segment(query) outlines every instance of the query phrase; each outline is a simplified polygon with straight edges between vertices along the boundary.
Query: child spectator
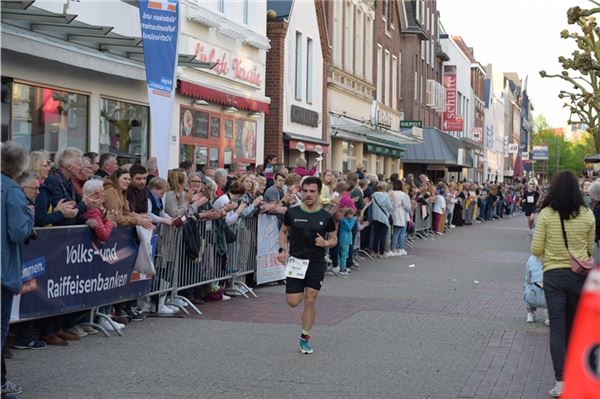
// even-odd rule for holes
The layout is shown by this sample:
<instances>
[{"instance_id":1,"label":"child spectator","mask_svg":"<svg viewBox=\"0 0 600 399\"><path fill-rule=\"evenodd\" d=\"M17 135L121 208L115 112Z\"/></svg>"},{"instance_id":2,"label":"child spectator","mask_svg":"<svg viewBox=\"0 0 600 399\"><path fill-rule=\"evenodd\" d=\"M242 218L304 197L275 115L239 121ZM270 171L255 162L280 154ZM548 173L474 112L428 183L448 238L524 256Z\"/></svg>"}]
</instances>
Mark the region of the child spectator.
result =
<instances>
[{"instance_id":1,"label":"child spectator","mask_svg":"<svg viewBox=\"0 0 600 399\"><path fill-rule=\"evenodd\" d=\"M524 300L527 306L527 323L531 323L535 322L535 311L539 308L545 308L545 325L549 326L549 320L545 296L543 288L543 281L542 264L539 258L533 255L531 255L526 265L526 272L524 288Z\"/></svg>"},{"instance_id":2,"label":"child spectator","mask_svg":"<svg viewBox=\"0 0 600 399\"><path fill-rule=\"evenodd\" d=\"M89 206L84 214L84 218L86 219L86 224L93 230L94 234L99 241L106 242L110 236L112 230L116 225L115 221L116 217L114 211L108 213L103 206L104 200L102 204ZM95 194L103 198L104 196L104 192L103 181L100 179L92 179L85 182L82 189L83 195L91 196Z\"/></svg>"},{"instance_id":3,"label":"child spectator","mask_svg":"<svg viewBox=\"0 0 600 399\"><path fill-rule=\"evenodd\" d=\"M348 275L347 264L349 254L349 250L352 245L352 231L356 222L356 218L354 216L354 211L350 208L344 208L343 211L343 216L340 222L339 244L340 256L340 275Z\"/></svg>"}]
</instances>

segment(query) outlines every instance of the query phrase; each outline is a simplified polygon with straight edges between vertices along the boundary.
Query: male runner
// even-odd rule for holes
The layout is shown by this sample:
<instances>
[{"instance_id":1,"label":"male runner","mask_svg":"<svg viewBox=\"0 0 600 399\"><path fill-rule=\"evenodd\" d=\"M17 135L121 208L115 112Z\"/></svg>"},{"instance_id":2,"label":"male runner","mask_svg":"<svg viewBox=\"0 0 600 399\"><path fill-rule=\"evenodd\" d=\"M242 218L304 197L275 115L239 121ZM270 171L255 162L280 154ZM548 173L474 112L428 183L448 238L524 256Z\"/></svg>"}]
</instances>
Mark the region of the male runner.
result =
<instances>
[{"instance_id":1,"label":"male runner","mask_svg":"<svg viewBox=\"0 0 600 399\"><path fill-rule=\"evenodd\" d=\"M289 208L285 214L279 237L280 248L277 258L280 263L287 264L289 256L309 261L304 279L287 277L286 292L287 303L292 308L298 306L304 299L304 310L302 316L302 328L300 342L300 349L302 353L307 354L313 353L309 335L315 319L316 311L316 299L323 282L326 265L325 258L326 248L334 248L337 244L337 236L336 227L333 216L328 212L321 208L320 199L322 183L318 177L306 177L302 183L303 198L300 206Z\"/></svg>"},{"instance_id":2,"label":"male runner","mask_svg":"<svg viewBox=\"0 0 600 399\"><path fill-rule=\"evenodd\" d=\"M529 236L533 236L533 229L535 225L535 215L536 211L537 203L539 199L539 193L535 189L534 183L530 181L524 194L524 198L521 200L525 203L523 207L528 220Z\"/></svg>"}]
</instances>

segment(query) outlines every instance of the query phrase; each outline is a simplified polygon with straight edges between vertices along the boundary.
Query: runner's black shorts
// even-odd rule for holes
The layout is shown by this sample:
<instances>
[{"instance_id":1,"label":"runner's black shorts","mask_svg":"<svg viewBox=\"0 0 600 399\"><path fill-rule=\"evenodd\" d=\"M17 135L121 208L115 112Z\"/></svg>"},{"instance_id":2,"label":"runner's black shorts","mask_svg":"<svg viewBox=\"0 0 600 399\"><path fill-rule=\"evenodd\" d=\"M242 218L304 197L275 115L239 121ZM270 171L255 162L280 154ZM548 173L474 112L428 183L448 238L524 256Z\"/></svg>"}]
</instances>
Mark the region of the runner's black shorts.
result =
<instances>
[{"instance_id":1,"label":"runner's black shorts","mask_svg":"<svg viewBox=\"0 0 600 399\"><path fill-rule=\"evenodd\" d=\"M311 288L318 291L321 289L324 278L326 267L325 261L317 261L311 260L310 262L304 279L289 278L286 279L286 294L303 293L305 288Z\"/></svg>"},{"instance_id":2,"label":"runner's black shorts","mask_svg":"<svg viewBox=\"0 0 600 399\"><path fill-rule=\"evenodd\" d=\"M525 213L527 217L528 217L535 213L535 210L526 209Z\"/></svg>"}]
</instances>

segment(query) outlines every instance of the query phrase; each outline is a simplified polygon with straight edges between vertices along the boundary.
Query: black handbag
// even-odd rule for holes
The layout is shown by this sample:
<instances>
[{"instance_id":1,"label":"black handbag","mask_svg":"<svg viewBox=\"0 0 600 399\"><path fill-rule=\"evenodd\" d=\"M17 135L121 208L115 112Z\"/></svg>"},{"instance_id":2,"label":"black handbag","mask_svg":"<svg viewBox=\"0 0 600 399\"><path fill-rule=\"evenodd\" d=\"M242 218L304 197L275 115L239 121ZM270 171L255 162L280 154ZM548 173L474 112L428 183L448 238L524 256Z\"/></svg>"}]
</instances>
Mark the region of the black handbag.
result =
<instances>
[{"instance_id":1,"label":"black handbag","mask_svg":"<svg viewBox=\"0 0 600 399\"><path fill-rule=\"evenodd\" d=\"M230 244L235 242L237 238L236 235L229 226L225 225L224 227L224 231L225 239L226 243Z\"/></svg>"}]
</instances>

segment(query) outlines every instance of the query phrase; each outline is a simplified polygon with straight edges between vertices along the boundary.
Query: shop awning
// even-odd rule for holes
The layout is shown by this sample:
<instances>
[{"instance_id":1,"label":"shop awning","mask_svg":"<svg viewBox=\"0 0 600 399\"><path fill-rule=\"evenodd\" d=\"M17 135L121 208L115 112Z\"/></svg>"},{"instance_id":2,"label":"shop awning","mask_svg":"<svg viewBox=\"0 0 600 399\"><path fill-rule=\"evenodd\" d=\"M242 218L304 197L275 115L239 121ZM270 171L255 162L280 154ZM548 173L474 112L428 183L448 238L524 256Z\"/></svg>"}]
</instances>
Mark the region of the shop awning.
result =
<instances>
[{"instance_id":1,"label":"shop awning","mask_svg":"<svg viewBox=\"0 0 600 399\"><path fill-rule=\"evenodd\" d=\"M403 145L410 143L419 143L418 139L405 133L395 132L388 129L383 129L374 127L366 123L335 113L330 112L330 122L331 136L334 138L339 138L370 144L371 152L396 156L400 156L403 150ZM394 149L393 154L382 148ZM369 145L367 149L369 152Z\"/></svg>"},{"instance_id":2,"label":"shop awning","mask_svg":"<svg viewBox=\"0 0 600 399\"><path fill-rule=\"evenodd\" d=\"M329 143L325 140L311 137L303 135L292 133L284 132L283 135L284 140L291 141L299 141L307 143L311 143L325 145L329 145Z\"/></svg>"},{"instance_id":3,"label":"shop awning","mask_svg":"<svg viewBox=\"0 0 600 399\"><path fill-rule=\"evenodd\" d=\"M11 36L22 37L33 44L20 43L16 46L7 46L10 50L21 52L25 49L32 55L54 60L65 63L64 45L68 44L76 48L74 52L84 54L89 58L84 62L76 62L80 67L123 76L123 73L116 73L119 69L114 66L106 66L100 61L111 60L125 66L142 69L144 61L143 54L143 42L141 37L128 36L114 33L113 26L105 25L93 25L77 20L77 15L58 12L54 12L55 7L49 2L21 1L3 2L1 17L3 34L8 31ZM217 63L203 63L196 60L194 54L178 54L177 66L201 69L212 69ZM31 44L36 45L41 39L56 48L56 51L35 51ZM127 72L126 76L133 79L145 80L145 74ZM6 42L3 37L3 48L7 48ZM133 8L132 12L137 13L137 9Z\"/></svg>"},{"instance_id":4,"label":"shop awning","mask_svg":"<svg viewBox=\"0 0 600 399\"><path fill-rule=\"evenodd\" d=\"M405 153L401 160L405 163L414 163L453 166L472 167L473 162L472 158L468 152L468 148L464 147L462 141L446 133L440 131L434 128L423 128L423 143L417 144L410 144L405 146Z\"/></svg>"},{"instance_id":5,"label":"shop awning","mask_svg":"<svg viewBox=\"0 0 600 399\"><path fill-rule=\"evenodd\" d=\"M237 93L232 89L222 89L218 90L201 85L181 80L178 80L178 89L180 94L197 99L205 100L209 102L251 111L268 113L269 109L269 103L247 96L242 92Z\"/></svg>"}]
</instances>

